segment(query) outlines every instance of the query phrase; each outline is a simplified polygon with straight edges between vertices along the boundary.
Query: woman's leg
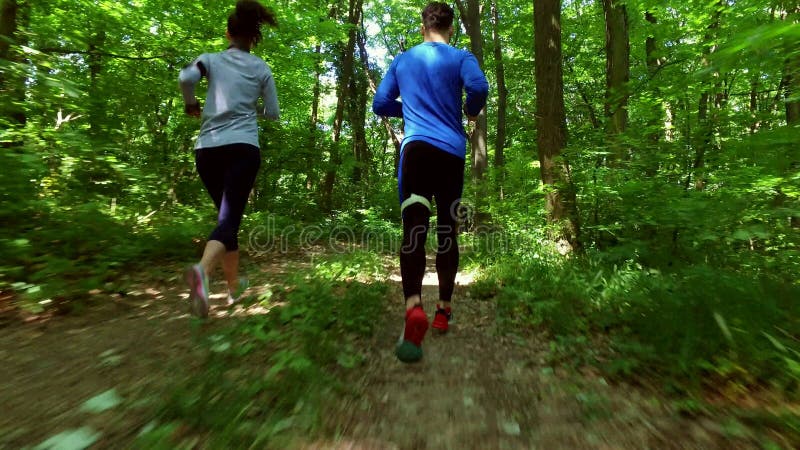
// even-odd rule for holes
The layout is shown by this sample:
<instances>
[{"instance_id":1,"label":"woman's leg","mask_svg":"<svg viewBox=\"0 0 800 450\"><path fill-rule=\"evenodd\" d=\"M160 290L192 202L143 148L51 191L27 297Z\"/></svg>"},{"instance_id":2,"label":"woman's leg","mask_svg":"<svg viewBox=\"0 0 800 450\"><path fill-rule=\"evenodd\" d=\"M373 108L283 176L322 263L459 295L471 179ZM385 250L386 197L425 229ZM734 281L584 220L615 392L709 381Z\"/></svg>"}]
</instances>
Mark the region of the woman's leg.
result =
<instances>
[{"instance_id":1,"label":"woman's leg","mask_svg":"<svg viewBox=\"0 0 800 450\"><path fill-rule=\"evenodd\" d=\"M225 174L229 155L225 153L227 147L218 147L216 148L208 148L196 150L196 167L199 175L203 183L218 212L221 207L223 199L225 183ZM224 243L218 240L209 239L206 244L200 264L206 276L209 276L221 257L225 251L225 247Z\"/></svg>"},{"instance_id":2,"label":"woman's leg","mask_svg":"<svg viewBox=\"0 0 800 450\"><path fill-rule=\"evenodd\" d=\"M222 260L223 269L230 293L236 292L239 283L238 272L239 266L238 235L241 222L248 198L254 184L260 164L260 153L257 147L241 144L229 148L232 159L224 179L224 185L222 201L219 210L219 219L217 228L212 232L211 239L224 243L224 252L220 256Z\"/></svg>"},{"instance_id":3,"label":"woman's leg","mask_svg":"<svg viewBox=\"0 0 800 450\"><path fill-rule=\"evenodd\" d=\"M233 251L229 251L224 254L222 261L223 270L228 289L231 294L235 293L239 286L238 270L239 266L239 253L238 249Z\"/></svg>"}]
</instances>

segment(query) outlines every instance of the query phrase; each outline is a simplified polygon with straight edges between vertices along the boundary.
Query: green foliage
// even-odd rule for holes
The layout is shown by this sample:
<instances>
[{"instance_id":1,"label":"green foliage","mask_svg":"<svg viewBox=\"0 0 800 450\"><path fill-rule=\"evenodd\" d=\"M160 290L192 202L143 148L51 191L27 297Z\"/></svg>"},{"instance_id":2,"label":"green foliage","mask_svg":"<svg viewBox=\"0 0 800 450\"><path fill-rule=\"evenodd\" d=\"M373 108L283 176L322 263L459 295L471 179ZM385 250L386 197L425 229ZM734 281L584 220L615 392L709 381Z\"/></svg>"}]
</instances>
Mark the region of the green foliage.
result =
<instances>
[{"instance_id":1,"label":"green foliage","mask_svg":"<svg viewBox=\"0 0 800 450\"><path fill-rule=\"evenodd\" d=\"M800 294L800 287L776 277L732 270L700 264L667 272L645 267L633 262L612 269L600 258L569 260L546 256L522 260L505 260L493 267L485 281L476 285L476 295L483 295L487 282L502 285L496 296L501 319L517 325L545 327L554 337L553 358L564 358L578 364L596 364L612 376L660 378L672 386L692 390L700 387L725 391L768 384L776 388L794 391L798 386L796 342L792 339L800 330L797 318L800 313L796 300Z\"/></svg>"},{"instance_id":2,"label":"green foliage","mask_svg":"<svg viewBox=\"0 0 800 450\"><path fill-rule=\"evenodd\" d=\"M184 244L199 235L195 223L182 226L170 213L193 220L192 212L173 207L171 212L155 210L148 216L122 203L127 198L125 192L117 193L120 203L101 203L102 195L83 191L84 201L78 202L69 197L81 191L68 185L85 176L64 168L71 165L90 178L85 169L90 165L67 163L65 157L56 164L51 158L51 165L60 169L45 177L40 170L41 158L24 149L17 153L0 153L0 160L13 170L0 183L0 193L9 208L1 211L7 234L2 240L3 262L0 268L0 289L12 289L21 294L25 306L36 311L53 305L70 308L69 301L85 299L91 289L105 289L106 284L133 268L148 264L150 258L185 258L191 249ZM81 185L92 185L84 180ZM41 179L39 187L33 184Z\"/></svg>"}]
</instances>

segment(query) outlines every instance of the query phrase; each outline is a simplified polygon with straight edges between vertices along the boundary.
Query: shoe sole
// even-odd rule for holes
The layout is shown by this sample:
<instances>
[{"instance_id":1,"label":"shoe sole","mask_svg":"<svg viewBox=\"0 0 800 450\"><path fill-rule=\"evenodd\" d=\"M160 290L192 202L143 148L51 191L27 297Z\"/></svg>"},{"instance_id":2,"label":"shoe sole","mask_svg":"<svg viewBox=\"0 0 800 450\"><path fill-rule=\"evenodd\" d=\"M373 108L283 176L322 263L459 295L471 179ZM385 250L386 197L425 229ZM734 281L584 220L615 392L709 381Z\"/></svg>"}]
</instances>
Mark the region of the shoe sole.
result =
<instances>
[{"instance_id":1,"label":"shoe sole","mask_svg":"<svg viewBox=\"0 0 800 450\"><path fill-rule=\"evenodd\" d=\"M194 266L189 266L185 272L185 280L189 287L190 293L191 313L201 318L205 318L208 317L208 312L209 308L208 301L202 295L198 295L197 288L198 284L202 284L202 280Z\"/></svg>"},{"instance_id":2,"label":"shoe sole","mask_svg":"<svg viewBox=\"0 0 800 450\"><path fill-rule=\"evenodd\" d=\"M403 340L396 345L395 352L396 357L403 363L413 363L417 362L421 360L423 356L423 352L421 348L408 341Z\"/></svg>"}]
</instances>

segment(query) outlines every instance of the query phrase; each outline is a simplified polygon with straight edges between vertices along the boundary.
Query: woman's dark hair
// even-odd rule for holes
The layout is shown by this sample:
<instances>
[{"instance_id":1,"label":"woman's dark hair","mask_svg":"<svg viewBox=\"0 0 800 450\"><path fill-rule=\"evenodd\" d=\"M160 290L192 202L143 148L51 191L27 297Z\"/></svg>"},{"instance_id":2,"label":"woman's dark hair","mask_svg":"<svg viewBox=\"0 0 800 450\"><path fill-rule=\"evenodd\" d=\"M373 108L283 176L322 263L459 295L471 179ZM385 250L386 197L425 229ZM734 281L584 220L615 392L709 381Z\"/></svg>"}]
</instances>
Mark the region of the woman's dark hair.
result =
<instances>
[{"instance_id":1,"label":"woman's dark hair","mask_svg":"<svg viewBox=\"0 0 800 450\"><path fill-rule=\"evenodd\" d=\"M452 26L454 18L454 11L449 5L441 2L431 2L423 9L422 16L423 25L428 29L433 29L439 31L446 31Z\"/></svg>"},{"instance_id":2,"label":"woman's dark hair","mask_svg":"<svg viewBox=\"0 0 800 450\"><path fill-rule=\"evenodd\" d=\"M257 1L253 0L239 0L236 5L235 11L229 16L227 23L228 32L231 37L250 47L257 45L262 40L262 34L260 28L263 24L267 24L273 27L277 27L277 21L274 12L266 8Z\"/></svg>"}]
</instances>

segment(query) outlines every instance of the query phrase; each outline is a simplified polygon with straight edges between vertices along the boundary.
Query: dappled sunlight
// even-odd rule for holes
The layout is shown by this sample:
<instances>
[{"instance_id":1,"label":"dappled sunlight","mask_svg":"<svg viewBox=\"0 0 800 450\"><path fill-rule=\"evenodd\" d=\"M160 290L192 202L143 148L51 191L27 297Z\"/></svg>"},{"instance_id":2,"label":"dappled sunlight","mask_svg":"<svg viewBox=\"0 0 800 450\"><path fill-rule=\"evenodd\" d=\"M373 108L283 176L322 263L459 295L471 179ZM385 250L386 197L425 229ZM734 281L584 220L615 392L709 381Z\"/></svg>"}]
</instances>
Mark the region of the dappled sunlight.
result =
<instances>
[{"instance_id":1,"label":"dappled sunlight","mask_svg":"<svg viewBox=\"0 0 800 450\"><path fill-rule=\"evenodd\" d=\"M460 286L469 286L475 281L479 274L479 272L474 270L472 271L460 271L457 273L455 283ZM426 271L422 282L423 286L439 286L438 277L435 271ZM402 283L402 278L399 273L394 273L388 277L391 282Z\"/></svg>"}]
</instances>

